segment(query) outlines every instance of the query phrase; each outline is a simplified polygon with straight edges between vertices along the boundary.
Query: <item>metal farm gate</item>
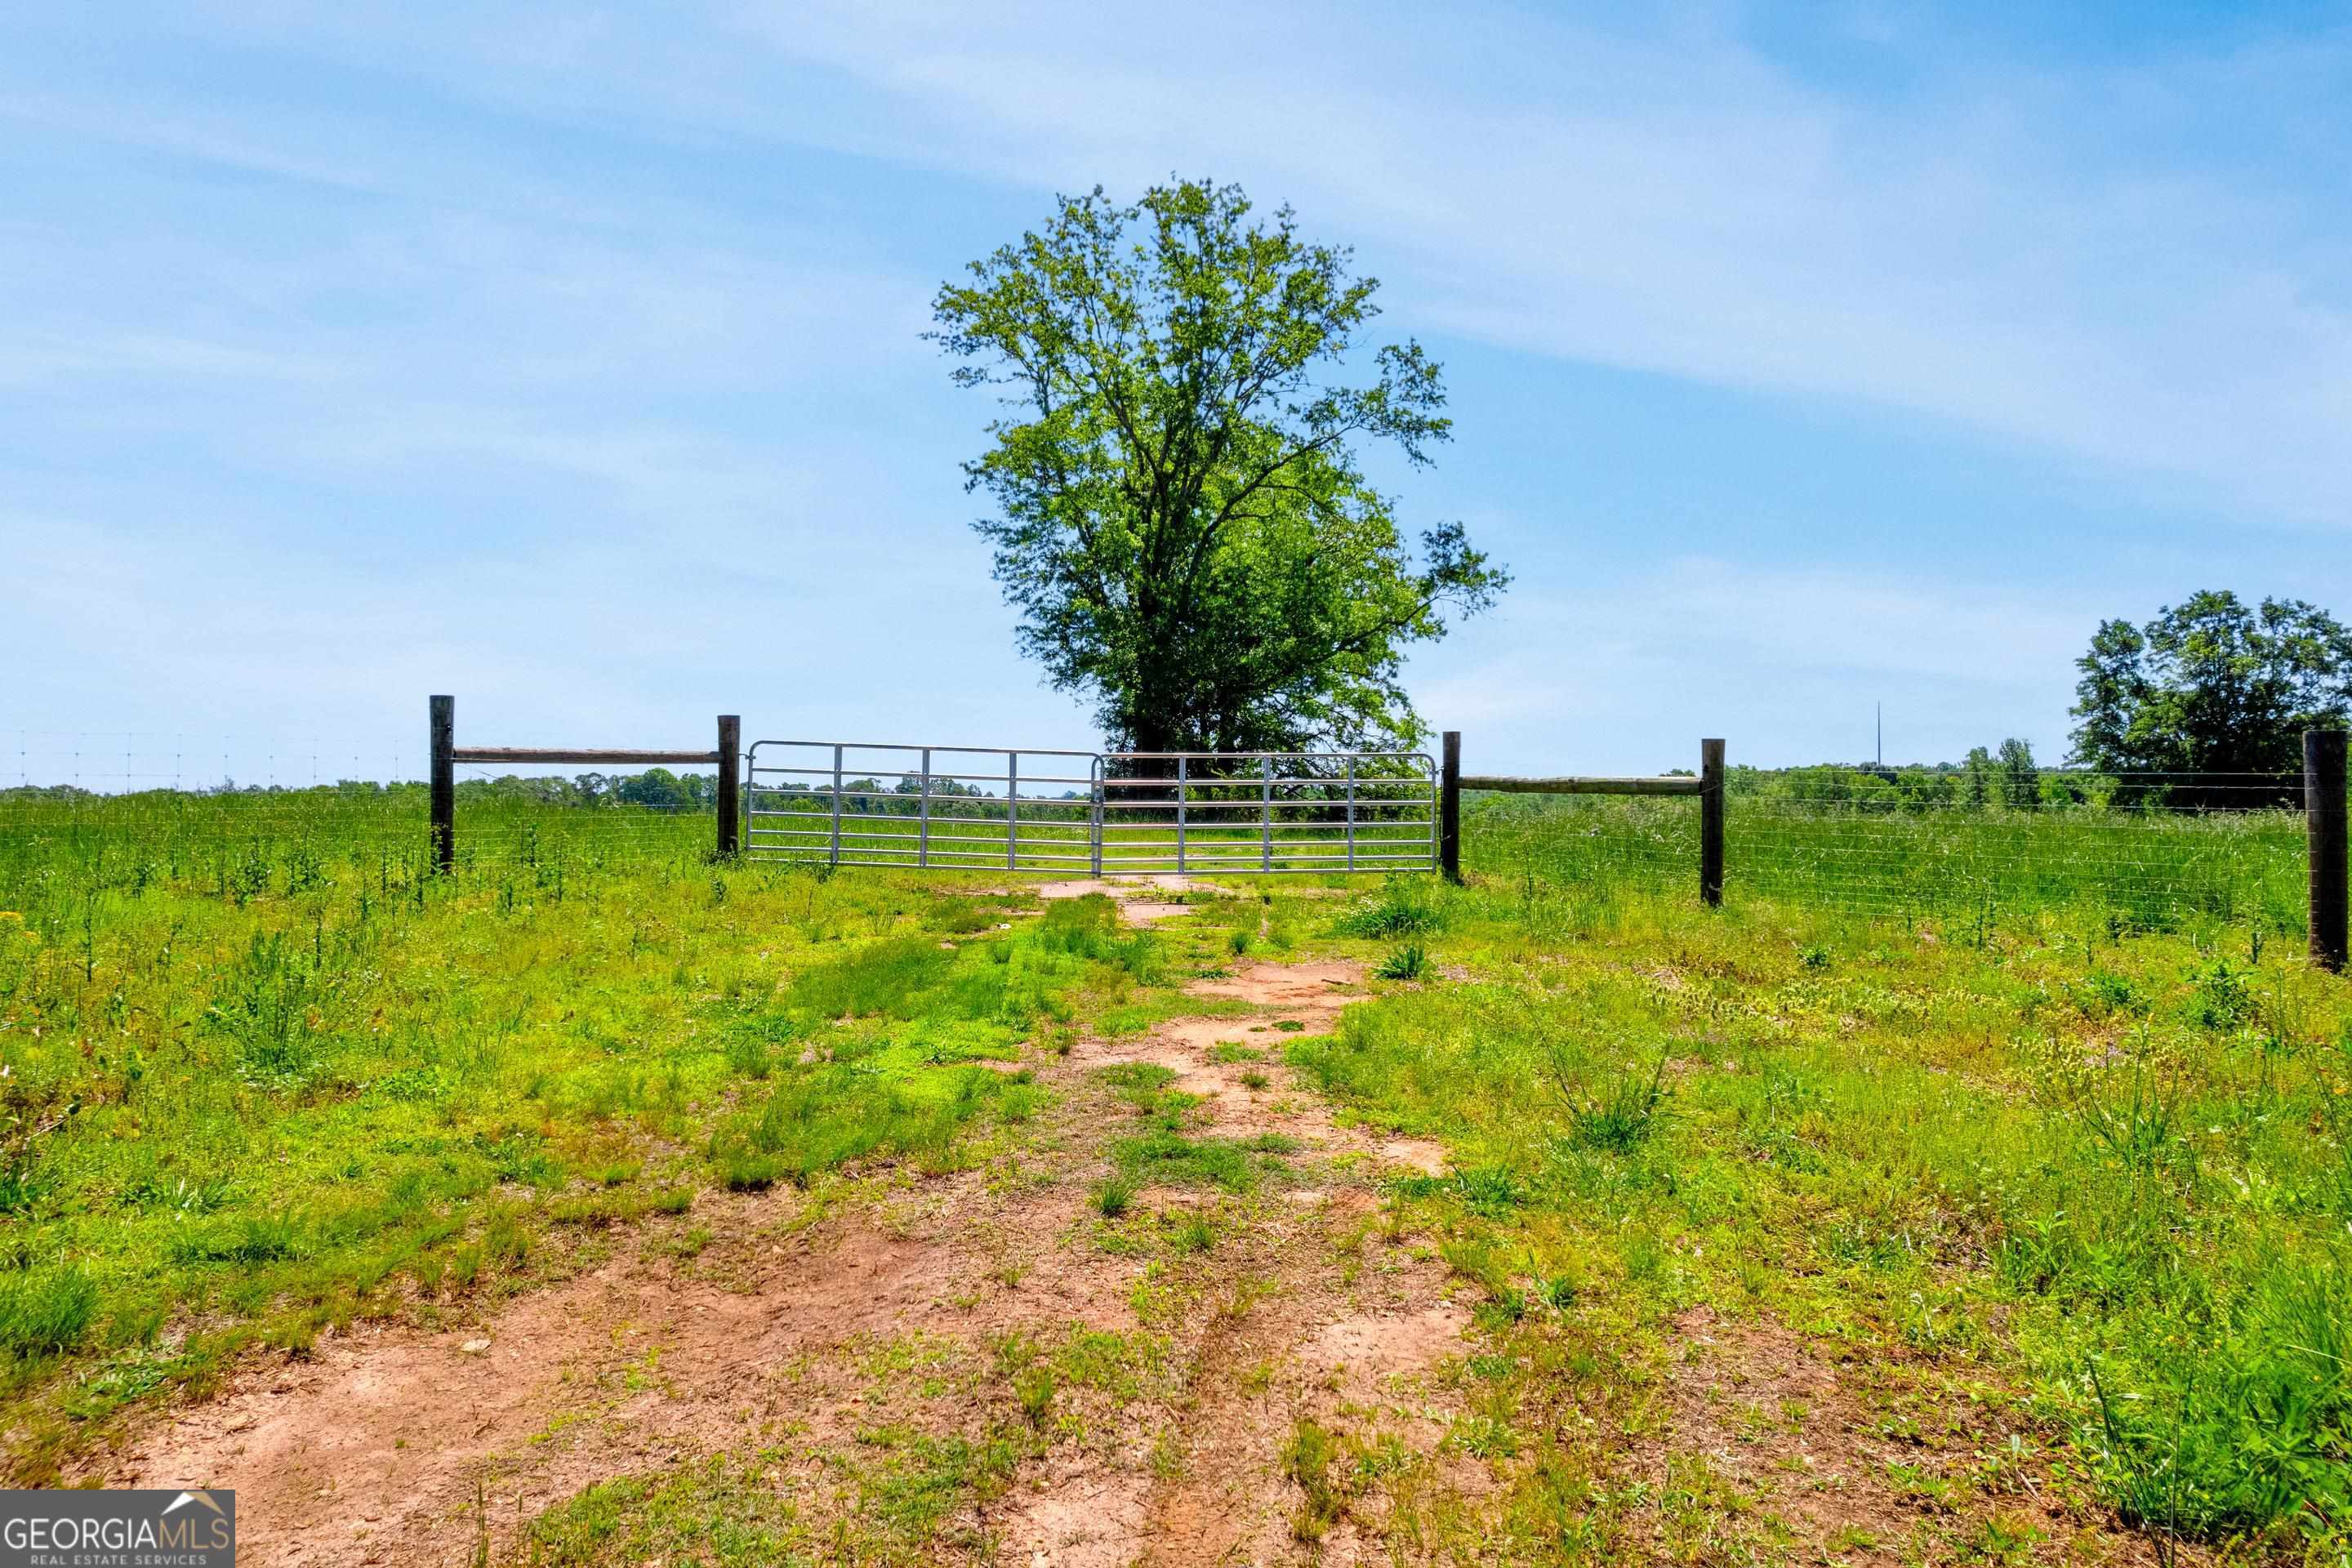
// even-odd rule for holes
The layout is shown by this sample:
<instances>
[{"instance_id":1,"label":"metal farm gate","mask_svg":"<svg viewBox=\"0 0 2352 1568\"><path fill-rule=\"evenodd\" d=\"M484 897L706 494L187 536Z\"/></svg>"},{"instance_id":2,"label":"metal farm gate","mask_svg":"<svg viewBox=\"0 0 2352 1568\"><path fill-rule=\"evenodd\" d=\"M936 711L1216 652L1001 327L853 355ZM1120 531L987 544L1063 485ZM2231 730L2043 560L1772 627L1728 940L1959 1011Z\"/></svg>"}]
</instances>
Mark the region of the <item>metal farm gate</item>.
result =
<instances>
[{"instance_id":1,"label":"metal farm gate","mask_svg":"<svg viewBox=\"0 0 2352 1568\"><path fill-rule=\"evenodd\" d=\"M1262 874L1432 870L1438 866L1439 782L1433 760L1421 752L1102 752L824 742L759 741L751 747L745 773L746 853L754 858L850 865L993 868L1099 875L1181 872Z\"/></svg>"}]
</instances>

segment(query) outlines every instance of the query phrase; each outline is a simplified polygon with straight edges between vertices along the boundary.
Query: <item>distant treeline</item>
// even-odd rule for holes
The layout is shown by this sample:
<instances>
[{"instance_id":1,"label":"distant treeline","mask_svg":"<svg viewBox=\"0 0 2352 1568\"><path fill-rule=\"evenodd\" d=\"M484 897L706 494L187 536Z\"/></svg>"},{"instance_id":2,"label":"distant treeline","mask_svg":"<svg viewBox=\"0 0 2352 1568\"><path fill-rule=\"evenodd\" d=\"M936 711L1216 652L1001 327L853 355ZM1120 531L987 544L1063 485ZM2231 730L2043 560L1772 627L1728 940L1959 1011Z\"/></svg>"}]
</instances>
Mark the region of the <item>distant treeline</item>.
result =
<instances>
[{"instance_id":1,"label":"distant treeline","mask_svg":"<svg viewBox=\"0 0 2352 1568\"><path fill-rule=\"evenodd\" d=\"M571 778L509 775L490 779L458 779L455 790L459 802L518 801L578 807L638 807L671 813L714 810L718 787L715 774L677 773L657 767L635 774L580 773ZM419 810L425 809L430 785L421 781L383 782L344 780L331 785L239 784L230 778L216 785L152 793L218 797L283 799L291 802L323 799L402 803L413 800ZM107 794L69 785L35 785L0 789L0 800L67 800L105 798Z\"/></svg>"}]
</instances>

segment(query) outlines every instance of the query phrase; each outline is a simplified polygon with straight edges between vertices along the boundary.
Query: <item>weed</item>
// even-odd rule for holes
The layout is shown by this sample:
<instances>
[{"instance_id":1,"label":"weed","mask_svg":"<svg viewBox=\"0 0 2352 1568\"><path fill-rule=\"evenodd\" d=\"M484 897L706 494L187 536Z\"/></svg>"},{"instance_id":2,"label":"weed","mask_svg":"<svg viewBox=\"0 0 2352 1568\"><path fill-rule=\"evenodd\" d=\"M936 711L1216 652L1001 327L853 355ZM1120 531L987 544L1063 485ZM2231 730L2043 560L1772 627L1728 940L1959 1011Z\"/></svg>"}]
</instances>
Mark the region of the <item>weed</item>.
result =
<instances>
[{"instance_id":1,"label":"weed","mask_svg":"<svg viewBox=\"0 0 2352 1568\"><path fill-rule=\"evenodd\" d=\"M1665 1057L1662 1054L1646 1079L1631 1070L1617 1075L1599 1095L1573 1095L1570 1096L1570 1132L1573 1142L1579 1147L1621 1154L1631 1154L1651 1136L1662 1100Z\"/></svg>"},{"instance_id":2,"label":"weed","mask_svg":"<svg viewBox=\"0 0 2352 1568\"><path fill-rule=\"evenodd\" d=\"M1211 1250L1216 1243L1216 1227L1206 1217L1197 1214L1187 1215L1170 1235L1171 1248L1180 1254L1201 1254Z\"/></svg>"},{"instance_id":3,"label":"weed","mask_svg":"<svg viewBox=\"0 0 2352 1568\"><path fill-rule=\"evenodd\" d=\"M1381 978L1397 981L1418 981L1425 974L1428 965L1427 956L1421 943L1408 942L1392 951L1381 963L1375 973Z\"/></svg>"},{"instance_id":4,"label":"weed","mask_svg":"<svg viewBox=\"0 0 2352 1568\"><path fill-rule=\"evenodd\" d=\"M1050 1411L1056 1390L1057 1380L1052 1366L1036 1364L1023 1369L1012 1378L1012 1386L1024 1415L1033 1426L1042 1426Z\"/></svg>"},{"instance_id":5,"label":"weed","mask_svg":"<svg viewBox=\"0 0 2352 1568\"><path fill-rule=\"evenodd\" d=\"M1117 1219L1125 1215L1131 1206L1138 1190L1138 1184L1127 1175L1115 1173L1097 1185L1093 1191L1092 1201L1097 1212L1105 1218Z\"/></svg>"},{"instance_id":6,"label":"weed","mask_svg":"<svg viewBox=\"0 0 2352 1568\"><path fill-rule=\"evenodd\" d=\"M1364 938L1422 936L1440 930L1444 923L1443 910L1426 879L1395 876L1388 880L1378 899L1353 907L1340 918L1338 928L1343 934Z\"/></svg>"},{"instance_id":7,"label":"weed","mask_svg":"<svg viewBox=\"0 0 2352 1568\"><path fill-rule=\"evenodd\" d=\"M1492 1218L1506 1215L1528 1202L1528 1191L1514 1172L1504 1166L1487 1165L1457 1171L1448 1183L1463 1203L1474 1212Z\"/></svg>"},{"instance_id":8,"label":"weed","mask_svg":"<svg viewBox=\"0 0 2352 1568\"><path fill-rule=\"evenodd\" d=\"M1345 1511L1342 1499L1333 1487L1331 1474L1337 1456L1338 1442L1325 1427L1309 1417L1297 1418L1280 1455L1284 1475L1300 1489L1300 1500L1292 1515L1291 1533L1302 1542L1320 1542Z\"/></svg>"}]
</instances>

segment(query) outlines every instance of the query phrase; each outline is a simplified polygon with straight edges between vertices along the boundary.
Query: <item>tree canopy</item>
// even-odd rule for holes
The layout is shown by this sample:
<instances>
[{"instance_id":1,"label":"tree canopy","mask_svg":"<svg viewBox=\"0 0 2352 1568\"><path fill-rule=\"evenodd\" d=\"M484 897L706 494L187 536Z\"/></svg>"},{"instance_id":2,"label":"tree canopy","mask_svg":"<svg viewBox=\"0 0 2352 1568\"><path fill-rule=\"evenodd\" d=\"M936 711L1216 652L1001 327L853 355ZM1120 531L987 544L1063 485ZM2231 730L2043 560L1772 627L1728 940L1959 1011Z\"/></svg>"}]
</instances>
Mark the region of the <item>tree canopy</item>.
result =
<instances>
[{"instance_id":1,"label":"tree canopy","mask_svg":"<svg viewBox=\"0 0 2352 1568\"><path fill-rule=\"evenodd\" d=\"M2102 772L2271 775L2278 784L2182 781L2171 787L2176 799L2198 794L2208 805L2265 805L2294 798L2303 730L2344 726L2352 706L2352 633L2326 612L2304 601L2266 599L2251 608L2230 591L2203 591L2138 626L2119 619L2102 622L2082 658L2073 734L2074 761Z\"/></svg>"},{"instance_id":2,"label":"tree canopy","mask_svg":"<svg viewBox=\"0 0 2352 1568\"><path fill-rule=\"evenodd\" d=\"M1113 745L1139 751L1297 749L1321 742L1354 747L1412 742L1423 731L1399 680L1405 647L1445 635L1445 614L1486 609L1508 580L1451 521L1423 531L1417 562L1402 542L1392 502L1362 472L1355 444L1384 443L1417 468L1451 435L1439 366L1411 340L1350 359L1376 309L1377 279L1349 274L1350 252L1302 240L1287 206L1262 224L1240 188L1201 181L1157 186L1124 207L1094 192L1059 198L1052 222L970 267L970 281L940 288L931 337L959 359L958 385L998 388L1006 412L988 426L992 446L965 466L968 486L997 509L974 525L993 547L994 575L1021 617L1017 640L1058 689L1091 695Z\"/></svg>"}]
</instances>

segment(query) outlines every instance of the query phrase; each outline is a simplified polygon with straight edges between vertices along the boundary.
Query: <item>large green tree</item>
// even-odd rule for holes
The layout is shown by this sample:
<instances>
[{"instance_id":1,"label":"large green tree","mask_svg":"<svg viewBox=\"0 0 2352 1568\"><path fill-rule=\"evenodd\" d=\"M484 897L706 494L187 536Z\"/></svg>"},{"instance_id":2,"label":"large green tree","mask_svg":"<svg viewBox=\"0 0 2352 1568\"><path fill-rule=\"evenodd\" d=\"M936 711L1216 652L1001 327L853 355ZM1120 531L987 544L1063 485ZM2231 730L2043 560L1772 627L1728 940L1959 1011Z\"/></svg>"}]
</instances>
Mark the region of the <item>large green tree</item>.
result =
<instances>
[{"instance_id":1,"label":"large green tree","mask_svg":"<svg viewBox=\"0 0 2352 1568\"><path fill-rule=\"evenodd\" d=\"M2101 623L2079 665L2073 757L2083 765L2116 773L2267 775L2230 780L2177 778L2153 781L2178 802L2214 806L2269 805L2298 798L2292 778L2301 768L2301 731L2310 728L2343 727L2352 708L2352 633L2327 613L2304 601L2266 599L2251 608L2231 592L2205 590L2138 626L2119 619Z\"/></svg>"},{"instance_id":2,"label":"large green tree","mask_svg":"<svg viewBox=\"0 0 2352 1568\"><path fill-rule=\"evenodd\" d=\"M1303 241L1286 206L1261 223L1239 187L1189 181L1153 188L1129 206L1094 193L1059 199L1052 222L971 267L969 281L943 286L935 300L936 341L958 359L958 384L997 389L1004 407L986 452L965 466L969 487L995 504L974 526L993 546L995 577L1022 616L1017 638L1057 688L1093 696L1105 734L1125 750L1289 750L1326 742L1351 747L1412 742L1423 730L1399 681L1406 646L1444 636L1447 614L1484 610L1508 580L1451 521L1423 531L1417 558L1403 543L1393 506L1359 466L1358 445L1386 444L1416 468L1449 436L1440 368L1411 340L1362 353L1357 339L1376 315L1377 279L1351 275L1349 250Z\"/></svg>"}]
</instances>

